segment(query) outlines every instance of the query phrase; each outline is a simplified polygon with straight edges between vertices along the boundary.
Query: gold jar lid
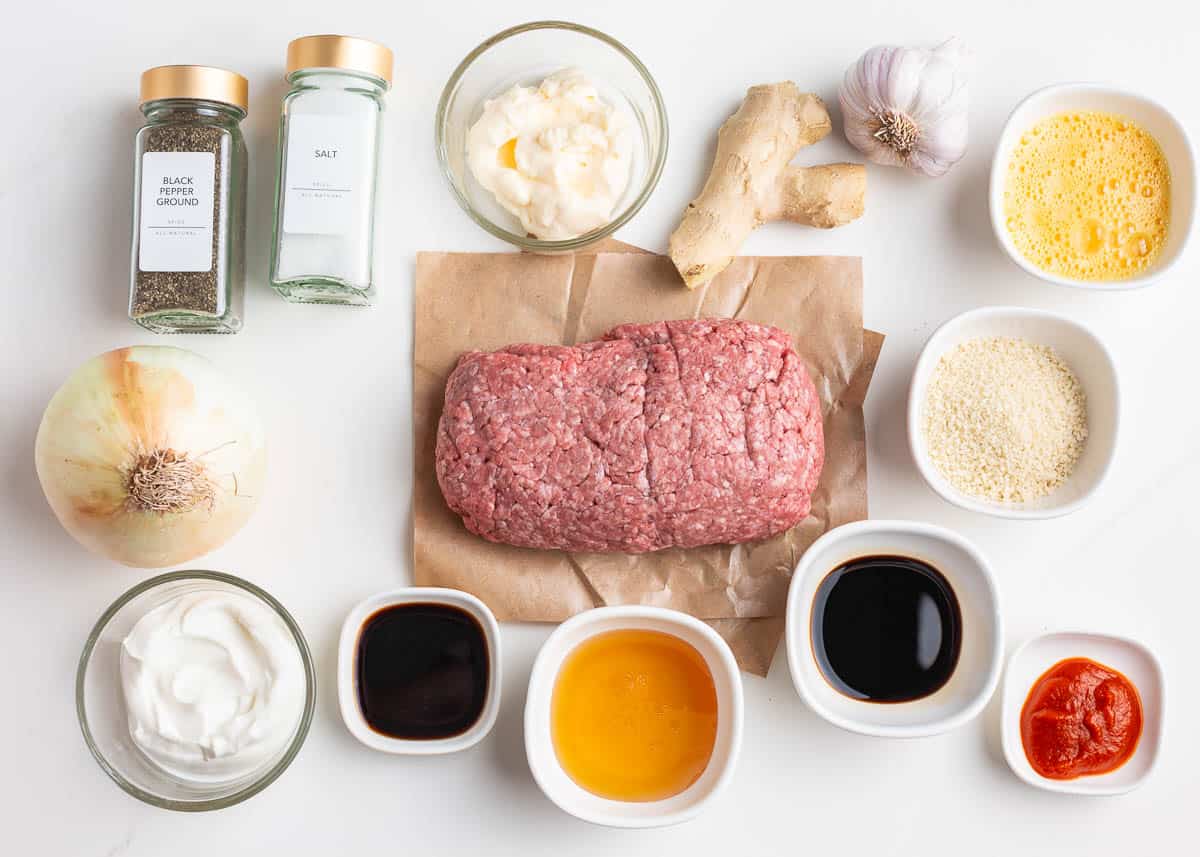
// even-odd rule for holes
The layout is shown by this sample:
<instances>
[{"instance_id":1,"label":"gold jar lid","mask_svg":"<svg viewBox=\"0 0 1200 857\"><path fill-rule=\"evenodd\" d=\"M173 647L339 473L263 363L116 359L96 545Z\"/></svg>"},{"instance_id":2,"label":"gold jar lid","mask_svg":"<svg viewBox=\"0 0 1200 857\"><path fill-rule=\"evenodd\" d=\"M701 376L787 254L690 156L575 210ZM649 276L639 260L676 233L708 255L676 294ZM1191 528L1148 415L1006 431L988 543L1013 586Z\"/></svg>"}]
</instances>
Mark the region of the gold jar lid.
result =
<instances>
[{"instance_id":1,"label":"gold jar lid","mask_svg":"<svg viewBox=\"0 0 1200 857\"><path fill-rule=\"evenodd\" d=\"M165 99L194 99L212 101L229 104L245 112L248 106L248 80L241 75L221 68L193 65L167 65L149 69L142 74L140 89L141 103Z\"/></svg>"},{"instance_id":2,"label":"gold jar lid","mask_svg":"<svg viewBox=\"0 0 1200 857\"><path fill-rule=\"evenodd\" d=\"M354 37L327 34L299 37L288 44L286 72L288 76L301 69L330 68L340 68L365 73L381 79L387 84L391 85L393 69L393 53L389 48L376 42Z\"/></svg>"}]
</instances>

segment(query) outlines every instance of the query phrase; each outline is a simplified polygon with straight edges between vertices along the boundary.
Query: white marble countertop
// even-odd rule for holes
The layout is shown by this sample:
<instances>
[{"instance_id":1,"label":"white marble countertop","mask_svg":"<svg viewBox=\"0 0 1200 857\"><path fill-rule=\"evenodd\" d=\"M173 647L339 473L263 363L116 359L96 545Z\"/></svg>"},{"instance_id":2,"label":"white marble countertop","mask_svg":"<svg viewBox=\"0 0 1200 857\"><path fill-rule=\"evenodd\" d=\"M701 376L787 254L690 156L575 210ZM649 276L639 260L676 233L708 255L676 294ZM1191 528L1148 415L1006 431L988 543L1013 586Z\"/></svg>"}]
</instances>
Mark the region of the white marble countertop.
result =
<instances>
[{"instance_id":1,"label":"white marble countertop","mask_svg":"<svg viewBox=\"0 0 1200 857\"><path fill-rule=\"evenodd\" d=\"M994 142L1009 111L1028 91L1061 80L1108 79L1159 97L1200 137L1195 58L1200 18L1186 3L1014 1L982 7L959 2L766 3L526 2L210 2L190 7L148 2L42 2L10 8L0 93L0 226L6 314L0 408L3 582L0 586L0 653L6 685L0 723L8 763L0 780L0 836L11 855L438 854L599 854L804 853L1073 855L1182 853L1192 838L1200 778L1200 739L1190 723L1200 701L1195 630L1200 591L1193 546L1200 412L1193 387L1194 327L1200 317L1200 248L1168 280L1140 293L1104 295L1053 287L1021 273L1003 257L991 234L984 195ZM548 627L504 626L504 699L495 732L471 751L447 758L392 758L361 747L342 726L334 695L335 641L344 614L359 598L409 580L411 307L414 254L420 249L502 250L458 209L438 172L432 142L434 107L447 75L470 48L495 31L539 16L575 19L612 33L645 60L664 92L671 120L671 154L660 188L620 237L658 251L708 169L712 134L751 83L790 78L832 100L843 69L874 42L931 43L957 33L976 50L969 154L945 179L927 180L871 167L867 216L832 233L779 224L760 229L743 248L750 253L863 255L867 324L889 335L867 405L872 514L932 521L965 533L989 555L999 576L1009 650L1034 633L1061 627L1107 630L1142 638L1162 657L1168 680L1167 741L1158 770L1142 789L1115 799L1075 799L1032 789L1010 773L1000 752L998 697L979 719L951 734L914 741L875 740L837 730L806 710L792 689L781 652L768 679L746 677L746 742L732 786L700 819L677 828L636 833L595 828L562 814L538 791L525 764L521 713L530 665ZM52 390L86 357L125 344L163 342L126 321L131 171L139 73L152 65L183 62L225 65L251 80L249 270L246 330L237 336L170 339L216 360L253 393L269 431L269 493L245 532L194 566L227 570L263 585L287 605L308 634L320 675L316 720L300 757L277 783L242 805L217 813L185 816L145 806L113 787L84 748L72 703L76 659L93 620L118 594L148 575L89 555L62 531L43 500L33 468L32 438ZM1118 358L1124 389L1123 437L1115 470L1101 497L1072 517L1044 522L1000 522L952 508L925 487L908 455L903 419L908 380L920 347L937 323L969 307L1008 303L1059 310L1095 326ZM265 286L277 115L285 45L295 35L331 31L365 35L397 49L387 140L389 225L379 305L361 312L284 304ZM837 133L801 156L808 163L850 159L855 155Z\"/></svg>"}]
</instances>

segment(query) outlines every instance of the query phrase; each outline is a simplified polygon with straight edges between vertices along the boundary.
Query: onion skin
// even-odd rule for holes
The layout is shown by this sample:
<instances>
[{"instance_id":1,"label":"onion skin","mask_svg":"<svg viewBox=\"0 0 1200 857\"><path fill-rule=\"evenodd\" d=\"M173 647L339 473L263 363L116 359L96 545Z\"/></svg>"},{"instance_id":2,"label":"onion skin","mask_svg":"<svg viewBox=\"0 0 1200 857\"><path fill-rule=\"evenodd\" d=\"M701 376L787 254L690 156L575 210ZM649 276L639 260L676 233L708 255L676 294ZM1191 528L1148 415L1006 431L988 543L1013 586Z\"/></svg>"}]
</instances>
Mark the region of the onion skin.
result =
<instances>
[{"instance_id":1,"label":"onion skin","mask_svg":"<svg viewBox=\"0 0 1200 857\"><path fill-rule=\"evenodd\" d=\"M42 418L35 445L35 465L46 498L63 527L85 548L131 567L157 568L189 561L222 545L249 520L265 486L266 458L264 433L251 401L208 360L183 349L160 346L137 346L111 351L83 363L53 396ZM199 475L172 494L171 509L149 508L130 489L130 474L144 456L159 450L182 456Z\"/></svg>"}]
</instances>

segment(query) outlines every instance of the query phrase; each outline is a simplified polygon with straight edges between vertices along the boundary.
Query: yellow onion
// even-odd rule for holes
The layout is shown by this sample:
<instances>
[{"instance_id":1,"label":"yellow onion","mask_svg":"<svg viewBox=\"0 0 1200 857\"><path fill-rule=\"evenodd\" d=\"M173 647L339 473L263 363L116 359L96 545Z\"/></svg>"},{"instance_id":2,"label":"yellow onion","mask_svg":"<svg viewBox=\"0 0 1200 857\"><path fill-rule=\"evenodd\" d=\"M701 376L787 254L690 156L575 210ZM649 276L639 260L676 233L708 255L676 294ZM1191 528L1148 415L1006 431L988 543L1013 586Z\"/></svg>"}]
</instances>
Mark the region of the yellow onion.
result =
<instances>
[{"instance_id":1,"label":"yellow onion","mask_svg":"<svg viewBox=\"0 0 1200 857\"><path fill-rule=\"evenodd\" d=\"M183 349L159 346L137 346L115 350L91 359L78 368L52 398L42 418L35 445L36 469L48 502L65 529L86 548L129 566L151 568L186 562L219 547L246 523L256 506L265 482L265 439L251 400L206 359Z\"/></svg>"}]
</instances>

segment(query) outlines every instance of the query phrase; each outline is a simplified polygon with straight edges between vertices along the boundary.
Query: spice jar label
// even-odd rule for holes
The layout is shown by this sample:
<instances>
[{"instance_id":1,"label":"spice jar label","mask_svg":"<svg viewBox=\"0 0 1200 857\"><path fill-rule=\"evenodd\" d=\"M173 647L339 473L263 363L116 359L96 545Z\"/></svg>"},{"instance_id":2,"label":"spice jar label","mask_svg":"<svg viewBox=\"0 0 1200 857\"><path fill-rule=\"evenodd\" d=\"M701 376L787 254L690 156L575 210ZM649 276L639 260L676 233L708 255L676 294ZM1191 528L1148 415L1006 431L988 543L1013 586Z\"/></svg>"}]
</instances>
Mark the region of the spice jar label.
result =
<instances>
[{"instance_id":1,"label":"spice jar label","mask_svg":"<svg viewBox=\"0 0 1200 857\"><path fill-rule=\"evenodd\" d=\"M341 117L303 114L290 116L287 123L287 154L283 180L285 184L283 226L285 233L346 234L356 227L355 196L368 190L360 173L367 161L357 129Z\"/></svg>"},{"instance_id":2,"label":"spice jar label","mask_svg":"<svg viewBox=\"0 0 1200 857\"><path fill-rule=\"evenodd\" d=\"M144 272L207 272L213 268L213 231L215 155L211 152L145 152L142 157L142 176L139 224L139 269Z\"/></svg>"}]
</instances>

